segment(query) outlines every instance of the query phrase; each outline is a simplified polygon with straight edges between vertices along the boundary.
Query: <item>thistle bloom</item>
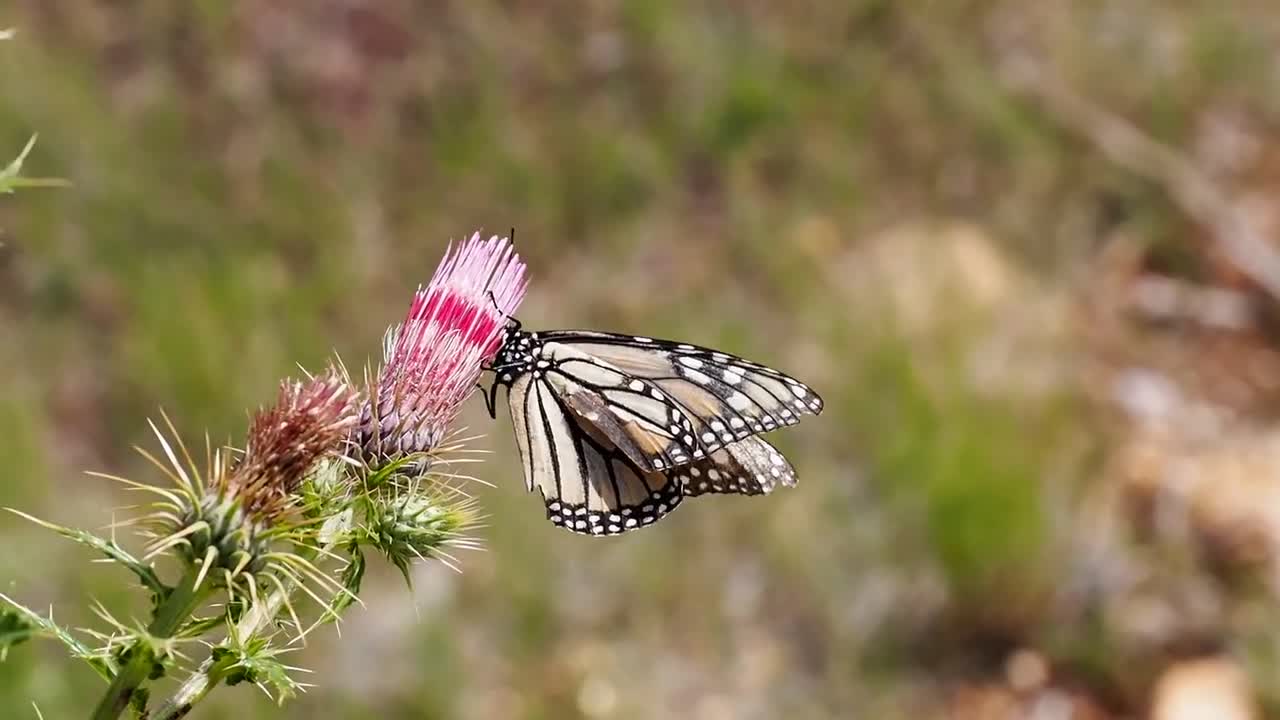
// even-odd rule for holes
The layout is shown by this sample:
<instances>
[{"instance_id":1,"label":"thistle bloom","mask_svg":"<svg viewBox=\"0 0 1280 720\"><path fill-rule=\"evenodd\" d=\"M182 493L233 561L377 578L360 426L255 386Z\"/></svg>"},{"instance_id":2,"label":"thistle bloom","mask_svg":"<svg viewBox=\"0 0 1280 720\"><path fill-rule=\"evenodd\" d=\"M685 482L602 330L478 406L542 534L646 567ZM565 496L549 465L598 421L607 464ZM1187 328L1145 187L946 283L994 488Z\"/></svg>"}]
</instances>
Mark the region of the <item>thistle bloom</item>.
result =
<instances>
[{"instance_id":1,"label":"thistle bloom","mask_svg":"<svg viewBox=\"0 0 1280 720\"><path fill-rule=\"evenodd\" d=\"M264 519L270 519L287 509L307 473L323 458L340 454L345 440L356 423L357 394L341 377L331 371L306 382L286 381L281 384L276 404L257 413L252 420L243 459L223 480L223 494L235 497L246 512Z\"/></svg>"},{"instance_id":2,"label":"thistle bloom","mask_svg":"<svg viewBox=\"0 0 1280 720\"><path fill-rule=\"evenodd\" d=\"M474 387L485 364L491 362L500 346L507 317L513 313L522 299L526 288L525 266L506 237L493 236L483 241L477 232L455 248L451 246L427 287L418 289L403 324L390 330L384 341L384 363L361 417L360 443L368 456L385 459L432 450L442 441L447 428Z\"/></svg>"},{"instance_id":3,"label":"thistle bloom","mask_svg":"<svg viewBox=\"0 0 1280 720\"><path fill-rule=\"evenodd\" d=\"M221 454L212 459L206 487L190 487L186 499L175 506L173 515L162 513L159 518L173 517L177 520L154 545L156 551L175 545L182 557L189 563L220 567L237 575L242 569L256 573L267 550L272 525L293 506L301 483L323 458L339 455L356 420L357 393L333 371L304 382L283 381L275 405L259 411L252 420L244 456L233 466L228 466Z\"/></svg>"}]
</instances>

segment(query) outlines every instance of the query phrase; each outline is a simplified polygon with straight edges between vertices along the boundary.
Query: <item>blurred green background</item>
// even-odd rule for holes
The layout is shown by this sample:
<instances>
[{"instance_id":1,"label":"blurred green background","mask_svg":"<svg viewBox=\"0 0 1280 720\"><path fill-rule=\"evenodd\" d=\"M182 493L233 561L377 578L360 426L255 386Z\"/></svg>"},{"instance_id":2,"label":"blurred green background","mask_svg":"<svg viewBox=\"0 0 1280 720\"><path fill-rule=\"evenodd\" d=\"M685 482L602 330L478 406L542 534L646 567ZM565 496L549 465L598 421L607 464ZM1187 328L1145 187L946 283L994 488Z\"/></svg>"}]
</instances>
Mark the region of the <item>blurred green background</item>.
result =
<instances>
[{"instance_id":1,"label":"blurred green background","mask_svg":"<svg viewBox=\"0 0 1280 720\"><path fill-rule=\"evenodd\" d=\"M150 441L145 420L165 409L189 438L240 439L249 410L270 399L279 377L324 364L333 352L359 367L453 238L513 227L534 281L520 315L530 328L607 328L716 346L793 372L825 395L825 415L771 435L801 472L800 487L768 497L693 501L656 529L598 541L555 530L523 487L506 416L492 424L474 399L463 419L492 453L481 468L485 552L463 554L461 576L437 564L419 569L412 594L382 568L337 635L320 631L290 662L314 669L315 688L282 710L250 688L219 689L195 717L614 718L1278 718L1274 540L1280 537L1273 425L1280 374L1274 300L1221 251L1220 213L1237 213L1268 244L1280 225L1280 10L1270 1L1004 0L796 2L411 2L407 0L5 0L0 23L19 32L0 46L0 158L40 133L27 173L68 178L74 187L0 197L0 502L62 523L103 529L136 499L84 469L159 481L130 448ZM116 569L12 516L0 517L0 589L69 623L91 624L94 599L127 617L145 605ZM83 717L102 685L52 644L30 643L0 664L0 715ZM1113 120L1175 160L1161 165L1116 148ZM1220 703L1207 715L1175 715L1186 697ZM1197 181L1213 190L1215 215L1193 200Z\"/></svg>"}]
</instances>

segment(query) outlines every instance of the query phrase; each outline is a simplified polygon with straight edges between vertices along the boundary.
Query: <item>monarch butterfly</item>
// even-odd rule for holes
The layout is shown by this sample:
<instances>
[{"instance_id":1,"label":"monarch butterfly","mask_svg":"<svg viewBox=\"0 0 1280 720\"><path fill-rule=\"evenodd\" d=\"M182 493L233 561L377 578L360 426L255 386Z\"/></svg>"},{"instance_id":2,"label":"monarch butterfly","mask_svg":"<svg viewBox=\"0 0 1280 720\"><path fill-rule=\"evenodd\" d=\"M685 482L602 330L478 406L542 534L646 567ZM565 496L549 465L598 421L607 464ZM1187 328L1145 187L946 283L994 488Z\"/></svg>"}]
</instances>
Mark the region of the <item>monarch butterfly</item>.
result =
<instances>
[{"instance_id":1,"label":"monarch butterfly","mask_svg":"<svg viewBox=\"0 0 1280 720\"><path fill-rule=\"evenodd\" d=\"M822 412L823 400L808 386L780 371L719 351L689 344L644 337L575 330L528 332L512 318L491 368L495 379L485 398L490 417L496 417L496 388L505 386L528 491L540 490L550 522L574 532L596 536L617 534L652 524L676 508L685 497L714 493L753 495L770 493L777 485L795 486L797 475L787 459L758 435L799 421L801 414Z\"/></svg>"}]
</instances>

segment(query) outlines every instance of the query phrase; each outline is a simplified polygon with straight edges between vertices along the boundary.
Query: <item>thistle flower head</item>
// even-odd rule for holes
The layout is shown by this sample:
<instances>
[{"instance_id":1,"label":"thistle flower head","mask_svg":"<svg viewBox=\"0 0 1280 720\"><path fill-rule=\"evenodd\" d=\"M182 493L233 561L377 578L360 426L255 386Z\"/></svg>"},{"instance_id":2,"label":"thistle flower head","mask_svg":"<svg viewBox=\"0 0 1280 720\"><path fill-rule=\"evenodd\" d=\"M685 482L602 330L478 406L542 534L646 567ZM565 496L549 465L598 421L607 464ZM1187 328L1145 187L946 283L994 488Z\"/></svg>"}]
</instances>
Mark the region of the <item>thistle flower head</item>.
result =
<instances>
[{"instance_id":1,"label":"thistle flower head","mask_svg":"<svg viewBox=\"0 0 1280 720\"><path fill-rule=\"evenodd\" d=\"M360 443L367 456L386 458L429 451L441 443L447 427L475 385L484 365L492 360L500 346L507 317L514 312L523 297L526 285L525 267L507 238L495 236L483 241L477 232L456 247L451 246L427 287L418 289L404 322L390 330L384 340L384 362L361 418Z\"/></svg>"},{"instance_id":2,"label":"thistle flower head","mask_svg":"<svg viewBox=\"0 0 1280 720\"><path fill-rule=\"evenodd\" d=\"M155 548L175 547L185 562L228 571L230 583L242 572L255 573L262 568L279 520L294 504L301 483L322 459L340 454L356 420L357 394L341 377L331 371L307 381L284 381L274 405L259 411L252 420L243 457L233 465L220 453L212 458L207 479L200 486L192 485L170 513L161 513L167 525Z\"/></svg>"},{"instance_id":3,"label":"thistle flower head","mask_svg":"<svg viewBox=\"0 0 1280 720\"><path fill-rule=\"evenodd\" d=\"M357 394L337 373L330 371L305 382L285 381L281 385L275 406L258 411L250 426L244 457L232 471L222 476L222 495L234 497L245 511L261 519L269 520L286 511L306 475L321 459L340 454L345 440L356 421Z\"/></svg>"}]
</instances>

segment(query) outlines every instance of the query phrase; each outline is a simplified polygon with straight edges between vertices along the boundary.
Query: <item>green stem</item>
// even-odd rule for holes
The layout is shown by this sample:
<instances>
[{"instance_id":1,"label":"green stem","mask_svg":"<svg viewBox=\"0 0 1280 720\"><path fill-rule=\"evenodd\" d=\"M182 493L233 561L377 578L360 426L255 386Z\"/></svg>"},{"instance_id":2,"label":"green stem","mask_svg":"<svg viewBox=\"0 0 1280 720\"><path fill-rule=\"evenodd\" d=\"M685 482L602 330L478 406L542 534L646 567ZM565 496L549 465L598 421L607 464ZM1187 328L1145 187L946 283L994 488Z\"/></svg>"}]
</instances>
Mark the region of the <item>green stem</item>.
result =
<instances>
[{"instance_id":1,"label":"green stem","mask_svg":"<svg viewBox=\"0 0 1280 720\"><path fill-rule=\"evenodd\" d=\"M226 675L229 669L216 661L211 654L181 685L173 695L164 701L151 716L151 720L176 720L183 717L215 687ZM283 607L287 592L278 589L266 597L264 601L251 609L236 626L236 636L244 641L258 633L277 616Z\"/></svg>"},{"instance_id":2,"label":"green stem","mask_svg":"<svg viewBox=\"0 0 1280 720\"><path fill-rule=\"evenodd\" d=\"M205 698L208 694L226 675L230 669L215 661L212 653L180 686L176 692L162 703L151 715L151 720L177 720L186 716L196 704ZM251 607L236 625L234 636L243 644L256 635L274 619L284 607L286 599L294 590L290 584L269 593L262 602ZM308 551L300 553L309 560L318 555L314 550Z\"/></svg>"},{"instance_id":3,"label":"green stem","mask_svg":"<svg viewBox=\"0 0 1280 720\"><path fill-rule=\"evenodd\" d=\"M201 588L196 587L197 569L188 572L157 609L147 630L148 637L137 639L129 649L127 661L118 671L92 716L92 720L114 720L125 710L136 691L148 677L157 658L154 639L171 637L202 603L208 595L209 587L207 583Z\"/></svg>"}]
</instances>

